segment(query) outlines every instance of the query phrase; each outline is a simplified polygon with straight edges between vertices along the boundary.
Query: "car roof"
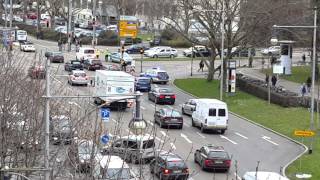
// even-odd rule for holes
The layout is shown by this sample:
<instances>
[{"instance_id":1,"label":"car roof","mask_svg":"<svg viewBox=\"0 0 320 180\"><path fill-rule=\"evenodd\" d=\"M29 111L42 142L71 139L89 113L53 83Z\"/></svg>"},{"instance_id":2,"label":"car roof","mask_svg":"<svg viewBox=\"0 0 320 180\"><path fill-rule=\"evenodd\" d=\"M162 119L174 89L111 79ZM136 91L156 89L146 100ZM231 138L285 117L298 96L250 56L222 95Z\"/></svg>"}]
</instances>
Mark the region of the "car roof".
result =
<instances>
[{"instance_id":1,"label":"car roof","mask_svg":"<svg viewBox=\"0 0 320 180\"><path fill-rule=\"evenodd\" d=\"M124 139L136 141L136 140L140 141L153 140L154 138L153 136L149 134L144 134L146 135L135 135L123 136L122 139Z\"/></svg>"},{"instance_id":2,"label":"car roof","mask_svg":"<svg viewBox=\"0 0 320 180\"><path fill-rule=\"evenodd\" d=\"M136 77L136 80L150 80L150 78L148 77Z\"/></svg>"},{"instance_id":3,"label":"car roof","mask_svg":"<svg viewBox=\"0 0 320 180\"><path fill-rule=\"evenodd\" d=\"M159 157L163 157L162 158L167 160L168 161L183 161L183 159L178 155L177 154L165 151L160 151L159 153Z\"/></svg>"},{"instance_id":4,"label":"car roof","mask_svg":"<svg viewBox=\"0 0 320 180\"><path fill-rule=\"evenodd\" d=\"M222 146L218 146L210 144L205 145L203 147L207 150L205 151L209 151L210 153L210 151L221 152L225 152L224 147Z\"/></svg>"},{"instance_id":5,"label":"car roof","mask_svg":"<svg viewBox=\"0 0 320 180\"><path fill-rule=\"evenodd\" d=\"M273 180L289 180L289 179L285 177L280 175L279 173L263 171L252 171L250 172L246 172L243 177L244 177L248 178L245 180L270 180L268 179Z\"/></svg>"},{"instance_id":6,"label":"car roof","mask_svg":"<svg viewBox=\"0 0 320 180\"><path fill-rule=\"evenodd\" d=\"M103 168L113 168L117 169L124 168L129 168L128 164L125 162L118 156L106 155L107 156L102 156L101 160L100 161L100 166Z\"/></svg>"},{"instance_id":7,"label":"car roof","mask_svg":"<svg viewBox=\"0 0 320 180\"><path fill-rule=\"evenodd\" d=\"M162 72L167 72L165 70L161 69L158 67L154 67L150 69L147 69L147 71L151 71Z\"/></svg>"},{"instance_id":8,"label":"car roof","mask_svg":"<svg viewBox=\"0 0 320 180\"><path fill-rule=\"evenodd\" d=\"M226 105L226 103L222 101L215 99L203 98L199 98L201 99L197 99L197 101L200 101L207 104L213 104Z\"/></svg>"}]
</instances>

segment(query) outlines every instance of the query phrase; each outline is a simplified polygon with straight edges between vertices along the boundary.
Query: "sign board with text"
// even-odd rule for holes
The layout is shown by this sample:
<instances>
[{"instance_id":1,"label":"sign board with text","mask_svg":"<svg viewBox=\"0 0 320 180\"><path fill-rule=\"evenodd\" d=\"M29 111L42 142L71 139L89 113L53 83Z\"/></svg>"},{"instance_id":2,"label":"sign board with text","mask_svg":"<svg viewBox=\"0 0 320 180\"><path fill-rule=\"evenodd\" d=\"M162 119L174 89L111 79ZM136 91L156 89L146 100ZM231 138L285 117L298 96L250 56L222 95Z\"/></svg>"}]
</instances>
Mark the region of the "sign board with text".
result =
<instances>
[{"instance_id":1,"label":"sign board with text","mask_svg":"<svg viewBox=\"0 0 320 180\"><path fill-rule=\"evenodd\" d=\"M122 37L130 37L134 39L137 38L138 30L138 19L134 16L120 16L119 27L119 36Z\"/></svg>"},{"instance_id":2,"label":"sign board with text","mask_svg":"<svg viewBox=\"0 0 320 180\"><path fill-rule=\"evenodd\" d=\"M295 130L294 133L295 136L304 137L311 137L315 135L315 132L314 131L306 130Z\"/></svg>"}]
</instances>

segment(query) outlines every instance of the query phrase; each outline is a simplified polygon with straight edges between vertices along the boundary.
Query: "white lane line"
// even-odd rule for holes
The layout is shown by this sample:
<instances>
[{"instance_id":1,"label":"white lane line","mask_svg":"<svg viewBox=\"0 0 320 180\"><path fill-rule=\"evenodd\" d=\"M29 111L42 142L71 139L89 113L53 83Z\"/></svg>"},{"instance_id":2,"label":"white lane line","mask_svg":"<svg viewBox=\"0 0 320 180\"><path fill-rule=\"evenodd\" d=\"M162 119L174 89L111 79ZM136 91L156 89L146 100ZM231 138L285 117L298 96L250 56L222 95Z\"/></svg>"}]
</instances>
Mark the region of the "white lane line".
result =
<instances>
[{"instance_id":1,"label":"white lane line","mask_svg":"<svg viewBox=\"0 0 320 180\"><path fill-rule=\"evenodd\" d=\"M219 136L223 139L226 139L227 140L233 144L237 145L235 144L239 144L237 143L234 141L233 141L225 136L221 135Z\"/></svg>"},{"instance_id":2,"label":"white lane line","mask_svg":"<svg viewBox=\"0 0 320 180\"><path fill-rule=\"evenodd\" d=\"M182 124L187 127L191 127L192 126L186 123Z\"/></svg>"},{"instance_id":3,"label":"white lane line","mask_svg":"<svg viewBox=\"0 0 320 180\"><path fill-rule=\"evenodd\" d=\"M154 109L155 105L153 104L150 104Z\"/></svg>"},{"instance_id":4,"label":"white lane line","mask_svg":"<svg viewBox=\"0 0 320 180\"><path fill-rule=\"evenodd\" d=\"M245 139L247 139L249 138L237 132L235 132L235 134Z\"/></svg>"},{"instance_id":5,"label":"white lane line","mask_svg":"<svg viewBox=\"0 0 320 180\"><path fill-rule=\"evenodd\" d=\"M180 104L178 105L181 107L184 105Z\"/></svg>"},{"instance_id":6,"label":"white lane line","mask_svg":"<svg viewBox=\"0 0 320 180\"><path fill-rule=\"evenodd\" d=\"M181 133L181 137L183 137L188 143L192 144L192 142L185 134Z\"/></svg>"},{"instance_id":7,"label":"white lane line","mask_svg":"<svg viewBox=\"0 0 320 180\"><path fill-rule=\"evenodd\" d=\"M61 84L63 84L61 81L56 78L52 76L51 76L54 80Z\"/></svg>"},{"instance_id":8,"label":"white lane line","mask_svg":"<svg viewBox=\"0 0 320 180\"><path fill-rule=\"evenodd\" d=\"M163 143L165 142L158 137L156 137L156 141L157 140L162 143Z\"/></svg>"},{"instance_id":9,"label":"white lane line","mask_svg":"<svg viewBox=\"0 0 320 180\"><path fill-rule=\"evenodd\" d=\"M189 178L187 179L189 180L195 180L191 177Z\"/></svg>"},{"instance_id":10,"label":"white lane line","mask_svg":"<svg viewBox=\"0 0 320 180\"><path fill-rule=\"evenodd\" d=\"M154 122L153 124L152 122L148 120L147 123L151 125L152 126L154 126Z\"/></svg>"},{"instance_id":11,"label":"white lane line","mask_svg":"<svg viewBox=\"0 0 320 180\"><path fill-rule=\"evenodd\" d=\"M116 123L117 125L118 123L119 122L114 119L111 120Z\"/></svg>"},{"instance_id":12,"label":"white lane line","mask_svg":"<svg viewBox=\"0 0 320 180\"><path fill-rule=\"evenodd\" d=\"M241 180L241 177L236 173L234 173L235 176L237 180Z\"/></svg>"},{"instance_id":13,"label":"white lane line","mask_svg":"<svg viewBox=\"0 0 320 180\"><path fill-rule=\"evenodd\" d=\"M271 141L271 137L265 136L263 136L262 139L263 139L274 145L278 146L280 144L274 143L276 142Z\"/></svg>"},{"instance_id":14,"label":"white lane line","mask_svg":"<svg viewBox=\"0 0 320 180\"><path fill-rule=\"evenodd\" d=\"M165 137L167 137L167 135L164 131L160 131L161 134Z\"/></svg>"},{"instance_id":15,"label":"white lane line","mask_svg":"<svg viewBox=\"0 0 320 180\"><path fill-rule=\"evenodd\" d=\"M147 109L145 107L141 106L139 107L143 110Z\"/></svg>"},{"instance_id":16,"label":"white lane line","mask_svg":"<svg viewBox=\"0 0 320 180\"><path fill-rule=\"evenodd\" d=\"M202 138L207 138L205 136L198 132L195 132Z\"/></svg>"},{"instance_id":17,"label":"white lane line","mask_svg":"<svg viewBox=\"0 0 320 180\"><path fill-rule=\"evenodd\" d=\"M174 143L170 143L172 149L175 150L176 150L176 145L175 147Z\"/></svg>"},{"instance_id":18,"label":"white lane line","mask_svg":"<svg viewBox=\"0 0 320 180\"><path fill-rule=\"evenodd\" d=\"M156 84L153 85L157 88L159 86Z\"/></svg>"},{"instance_id":19,"label":"white lane line","mask_svg":"<svg viewBox=\"0 0 320 180\"><path fill-rule=\"evenodd\" d=\"M70 101L68 102L70 105L74 105L78 107L79 108L83 108L78 104L74 102Z\"/></svg>"}]
</instances>

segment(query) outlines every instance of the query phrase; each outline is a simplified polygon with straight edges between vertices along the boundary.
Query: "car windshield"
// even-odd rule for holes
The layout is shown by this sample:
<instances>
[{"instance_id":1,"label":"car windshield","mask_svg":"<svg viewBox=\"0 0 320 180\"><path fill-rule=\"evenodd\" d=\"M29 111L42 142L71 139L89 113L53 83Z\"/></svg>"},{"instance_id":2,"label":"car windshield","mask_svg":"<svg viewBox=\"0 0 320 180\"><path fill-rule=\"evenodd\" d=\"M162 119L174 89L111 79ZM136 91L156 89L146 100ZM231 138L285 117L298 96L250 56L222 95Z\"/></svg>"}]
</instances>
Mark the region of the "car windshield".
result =
<instances>
[{"instance_id":1,"label":"car windshield","mask_svg":"<svg viewBox=\"0 0 320 180\"><path fill-rule=\"evenodd\" d=\"M77 61L73 61L72 64L76 64L77 65L81 64L81 62Z\"/></svg>"},{"instance_id":2,"label":"car windshield","mask_svg":"<svg viewBox=\"0 0 320 180\"><path fill-rule=\"evenodd\" d=\"M86 75L87 74L83 73L77 72L79 73L74 73L74 76L77 77L85 77Z\"/></svg>"},{"instance_id":3,"label":"car windshield","mask_svg":"<svg viewBox=\"0 0 320 180\"><path fill-rule=\"evenodd\" d=\"M17 35L25 35L28 34L24 31L17 31Z\"/></svg>"},{"instance_id":4,"label":"car windshield","mask_svg":"<svg viewBox=\"0 0 320 180\"><path fill-rule=\"evenodd\" d=\"M165 110L166 116L175 117L180 117L181 116L179 112L174 110L167 110L166 112Z\"/></svg>"},{"instance_id":5,"label":"car windshield","mask_svg":"<svg viewBox=\"0 0 320 180\"><path fill-rule=\"evenodd\" d=\"M216 158L227 159L228 158L228 154L226 152L216 151L213 151L209 152L209 157L212 158Z\"/></svg>"},{"instance_id":6,"label":"car windshield","mask_svg":"<svg viewBox=\"0 0 320 180\"><path fill-rule=\"evenodd\" d=\"M153 139L151 139L149 140L143 141L143 149L146 149L155 147L155 143Z\"/></svg>"},{"instance_id":7,"label":"car windshield","mask_svg":"<svg viewBox=\"0 0 320 180\"><path fill-rule=\"evenodd\" d=\"M106 173L107 179L114 180L123 179L127 180L132 178L132 176L130 172L130 169L128 168L108 168Z\"/></svg>"},{"instance_id":8,"label":"car windshield","mask_svg":"<svg viewBox=\"0 0 320 180\"><path fill-rule=\"evenodd\" d=\"M181 160L176 160L172 161L168 161L167 163L167 167L170 168L176 167L183 168L185 167L185 163Z\"/></svg>"},{"instance_id":9,"label":"car windshield","mask_svg":"<svg viewBox=\"0 0 320 180\"><path fill-rule=\"evenodd\" d=\"M53 56L61 56L64 55L60 52L53 52Z\"/></svg>"},{"instance_id":10,"label":"car windshield","mask_svg":"<svg viewBox=\"0 0 320 180\"><path fill-rule=\"evenodd\" d=\"M165 88L163 89L159 89L159 92L162 93L172 93L172 90L170 89Z\"/></svg>"},{"instance_id":11,"label":"car windshield","mask_svg":"<svg viewBox=\"0 0 320 180\"><path fill-rule=\"evenodd\" d=\"M61 129L62 128L71 128L71 125L69 121L65 119L58 119L57 121L56 119L54 123L56 124L57 128Z\"/></svg>"},{"instance_id":12,"label":"car windshield","mask_svg":"<svg viewBox=\"0 0 320 180\"><path fill-rule=\"evenodd\" d=\"M146 84L150 82L150 80L148 79L138 79L138 83L142 83Z\"/></svg>"},{"instance_id":13,"label":"car windshield","mask_svg":"<svg viewBox=\"0 0 320 180\"><path fill-rule=\"evenodd\" d=\"M100 60L92 60L92 64L100 64L101 63Z\"/></svg>"},{"instance_id":14,"label":"car windshield","mask_svg":"<svg viewBox=\"0 0 320 180\"><path fill-rule=\"evenodd\" d=\"M85 52L83 53L88 54L94 54L94 50L90 49L87 49L83 51Z\"/></svg>"},{"instance_id":15,"label":"car windshield","mask_svg":"<svg viewBox=\"0 0 320 180\"><path fill-rule=\"evenodd\" d=\"M130 58L130 55L126 53L124 53L123 56L125 58Z\"/></svg>"}]
</instances>

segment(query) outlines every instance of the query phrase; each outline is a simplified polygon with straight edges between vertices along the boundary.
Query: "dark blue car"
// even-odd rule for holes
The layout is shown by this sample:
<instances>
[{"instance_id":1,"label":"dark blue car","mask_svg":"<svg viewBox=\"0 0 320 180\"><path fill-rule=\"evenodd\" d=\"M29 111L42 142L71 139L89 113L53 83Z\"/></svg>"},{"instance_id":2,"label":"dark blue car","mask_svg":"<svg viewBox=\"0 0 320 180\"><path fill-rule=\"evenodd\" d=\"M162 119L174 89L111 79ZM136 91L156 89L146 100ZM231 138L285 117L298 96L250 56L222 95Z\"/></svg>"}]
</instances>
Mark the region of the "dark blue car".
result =
<instances>
[{"instance_id":1,"label":"dark blue car","mask_svg":"<svg viewBox=\"0 0 320 180\"><path fill-rule=\"evenodd\" d=\"M136 77L135 86L135 90L138 91L147 91L147 92L151 90L151 87L150 78L144 77L138 77L137 79Z\"/></svg>"}]
</instances>

